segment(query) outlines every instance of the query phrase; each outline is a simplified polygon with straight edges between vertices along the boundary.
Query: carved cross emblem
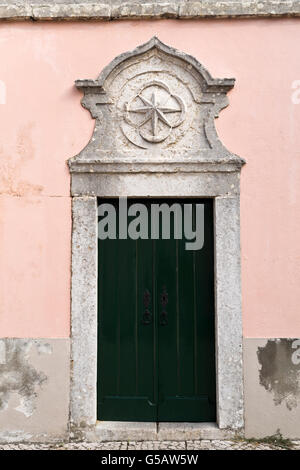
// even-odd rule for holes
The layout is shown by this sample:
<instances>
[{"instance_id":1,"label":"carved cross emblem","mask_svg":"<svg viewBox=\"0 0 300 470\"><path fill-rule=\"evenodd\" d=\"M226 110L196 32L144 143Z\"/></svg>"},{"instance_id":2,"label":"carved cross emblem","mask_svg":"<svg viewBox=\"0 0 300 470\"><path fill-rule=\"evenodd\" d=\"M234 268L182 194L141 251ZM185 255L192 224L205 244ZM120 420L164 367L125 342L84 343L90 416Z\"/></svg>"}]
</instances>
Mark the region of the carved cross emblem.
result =
<instances>
[{"instance_id":1,"label":"carved cross emblem","mask_svg":"<svg viewBox=\"0 0 300 470\"><path fill-rule=\"evenodd\" d=\"M161 142L167 138L174 127L178 126L183 122L185 115L185 105L182 99L178 96L171 93L168 86L162 82L156 81L152 81L143 87L126 106L126 121L131 125L138 129L141 137L147 141L155 143ZM139 115L138 119L135 119L134 115Z\"/></svg>"}]
</instances>

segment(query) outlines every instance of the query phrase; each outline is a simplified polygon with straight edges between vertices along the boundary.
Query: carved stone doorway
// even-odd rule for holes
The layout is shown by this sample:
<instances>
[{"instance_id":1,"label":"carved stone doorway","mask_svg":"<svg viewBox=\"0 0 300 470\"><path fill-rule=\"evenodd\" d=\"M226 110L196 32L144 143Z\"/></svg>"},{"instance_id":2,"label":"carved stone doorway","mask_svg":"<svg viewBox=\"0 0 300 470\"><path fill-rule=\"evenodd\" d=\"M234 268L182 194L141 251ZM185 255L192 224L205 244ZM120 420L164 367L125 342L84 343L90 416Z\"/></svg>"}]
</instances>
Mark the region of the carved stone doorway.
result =
<instances>
[{"instance_id":1,"label":"carved stone doorway","mask_svg":"<svg viewBox=\"0 0 300 470\"><path fill-rule=\"evenodd\" d=\"M97 275L97 198L135 197L152 198L214 198L216 376L217 418L216 430L243 430L242 324L240 272L240 232L239 215L240 171L244 161L227 150L218 139L214 124L220 110L228 104L226 94L234 86L234 79L214 79L197 60L162 43L155 36L147 43L130 52L120 55L107 66L96 80L77 80L75 86L84 91L83 106L87 108L96 122L93 136L83 152L69 160L73 206L72 259L72 348L71 421L73 431L92 439L116 438L111 424L97 424ZM131 427L124 422L122 429L125 433ZM202 433L212 432L210 427Z\"/></svg>"}]
</instances>

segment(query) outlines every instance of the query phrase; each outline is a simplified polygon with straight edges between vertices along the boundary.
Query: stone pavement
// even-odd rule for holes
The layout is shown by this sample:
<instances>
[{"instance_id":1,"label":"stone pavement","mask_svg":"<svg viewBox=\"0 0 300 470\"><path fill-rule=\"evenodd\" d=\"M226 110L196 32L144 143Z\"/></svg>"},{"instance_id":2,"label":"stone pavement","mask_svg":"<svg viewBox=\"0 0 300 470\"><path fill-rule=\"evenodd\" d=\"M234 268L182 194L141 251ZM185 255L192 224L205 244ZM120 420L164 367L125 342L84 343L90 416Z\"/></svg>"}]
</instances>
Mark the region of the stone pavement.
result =
<instances>
[{"instance_id":1,"label":"stone pavement","mask_svg":"<svg viewBox=\"0 0 300 470\"><path fill-rule=\"evenodd\" d=\"M278 445L260 441L255 442L244 440L200 440L198 441L158 441L128 442L124 441L120 442L101 442L95 443L79 442L55 444L0 444L0 450L122 450L183 450L181 451L190 450L285 450L289 449L294 450L300 450L300 441L285 441Z\"/></svg>"}]
</instances>

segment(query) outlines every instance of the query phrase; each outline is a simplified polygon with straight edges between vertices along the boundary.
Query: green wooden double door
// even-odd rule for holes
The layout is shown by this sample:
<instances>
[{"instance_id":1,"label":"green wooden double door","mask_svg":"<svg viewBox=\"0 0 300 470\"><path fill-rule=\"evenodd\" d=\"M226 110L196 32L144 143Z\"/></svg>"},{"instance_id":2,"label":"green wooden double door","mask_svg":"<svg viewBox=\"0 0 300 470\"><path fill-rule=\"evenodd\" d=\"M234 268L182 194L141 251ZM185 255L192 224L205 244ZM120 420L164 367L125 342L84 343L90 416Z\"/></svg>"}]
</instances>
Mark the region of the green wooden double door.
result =
<instances>
[{"instance_id":1,"label":"green wooden double door","mask_svg":"<svg viewBox=\"0 0 300 470\"><path fill-rule=\"evenodd\" d=\"M191 204L195 212L195 204L204 204L204 247L198 251L185 250L186 239L175 239L171 232L171 239L117 239L99 240L98 251L99 272L98 297L99 310L98 325L98 420L177 422L207 422L216 420L214 324L214 270L213 201L208 199L198 200L128 200L128 205L140 202L150 208L150 203ZM113 204L118 216L118 200L105 200L104 202Z\"/></svg>"}]
</instances>

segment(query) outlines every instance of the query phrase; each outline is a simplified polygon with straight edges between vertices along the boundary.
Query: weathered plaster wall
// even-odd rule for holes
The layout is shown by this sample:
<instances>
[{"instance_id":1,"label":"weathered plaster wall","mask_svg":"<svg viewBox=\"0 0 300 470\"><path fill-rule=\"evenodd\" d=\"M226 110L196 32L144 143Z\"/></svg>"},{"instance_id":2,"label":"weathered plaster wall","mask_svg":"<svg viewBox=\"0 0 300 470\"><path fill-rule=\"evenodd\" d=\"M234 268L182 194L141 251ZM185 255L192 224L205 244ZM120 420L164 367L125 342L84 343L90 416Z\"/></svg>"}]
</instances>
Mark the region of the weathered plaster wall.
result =
<instances>
[{"instance_id":1,"label":"weathered plaster wall","mask_svg":"<svg viewBox=\"0 0 300 470\"><path fill-rule=\"evenodd\" d=\"M293 104L293 84L299 77L299 53L297 47L300 37L299 19L279 20L192 21L178 22L172 20L147 22L36 24L23 23L1 24L0 45L3 66L0 79L6 85L6 103L0 106L2 136L0 165L1 241L1 284L0 329L3 336L20 336L63 337L69 335L70 230L71 222L69 176L65 160L81 150L91 136L93 123L89 115L80 105L80 94L73 85L75 79L94 77L119 53L133 48L156 34L165 42L195 56L216 76L236 77L236 86L230 94L230 106L222 112L217 125L221 139L228 148L248 161L242 172L241 190L242 271L244 334L248 337L292 337L300 335L300 292L298 288L300 279L299 247L300 223L299 199L300 195L300 134L297 130L300 114L300 104Z\"/></svg>"},{"instance_id":2,"label":"weathered plaster wall","mask_svg":"<svg viewBox=\"0 0 300 470\"><path fill-rule=\"evenodd\" d=\"M257 350L267 341L259 338L300 338L300 254L299 249L300 227L300 134L298 130L300 114L299 71L299 19L272 20L130 21L99 23L2 23L0 29L0 50L2 67L0 73L0 120L1 124L0 169L0 337L23 338L53 338L53 344L68 340L70 328L70 268L71 222L70 183L66 160L80 151L89 140L94 124L88 113L80 105L81 94L73 86L75 78L93 78L119 53L132 49L155 34L163 41L196 57L216 77L236 77L236 85L229 96L230 106L221 113L217 126L221 140L232 151L246 159L241 178L241 226L243 317L245 344L246 425L248 419L248 435L256 432L252 419L256 403L261 396L273 416L262 432L269 434L278 427L292 436L298 411L296 406L289 410L283 402L276 404L272 393L261 383ZM18 410L21 398L13 390L13 385L4 385L11 396L8 409L0 412L0 421L14 433L18 428L37 436L44 431L64 435L67 424L67 412L62 412L62 422L53 430L45 408L38 400L55 401L60 372L70 377L66 365L63 369L47 366L50 356L41 353L37 369L47 377L38 383L32 379L32 386L37 396L35 412L28 418ZM57 365L69 360L67 345L57 353ZM66 381L60 392L63 400L68 400L67 385ZM11 367L12 378L21 371ZM283 427L275 424L285 420L290 422Z\"/></svg>"},{"instance_id":3,"label":"weathered plaster wall","mask_svg":"<svg viewBox=\"0 0 300 470\"><path fill-rule=\"evenodd\" d=\"M2 337L69 337L69 328L70 302L69 298L70 244L70 201L68 197L50 196L12 196L6 194L0 196L1 231L0 240L1 259L0 280L0 331Z\"/></svg>"}]
</instances>

